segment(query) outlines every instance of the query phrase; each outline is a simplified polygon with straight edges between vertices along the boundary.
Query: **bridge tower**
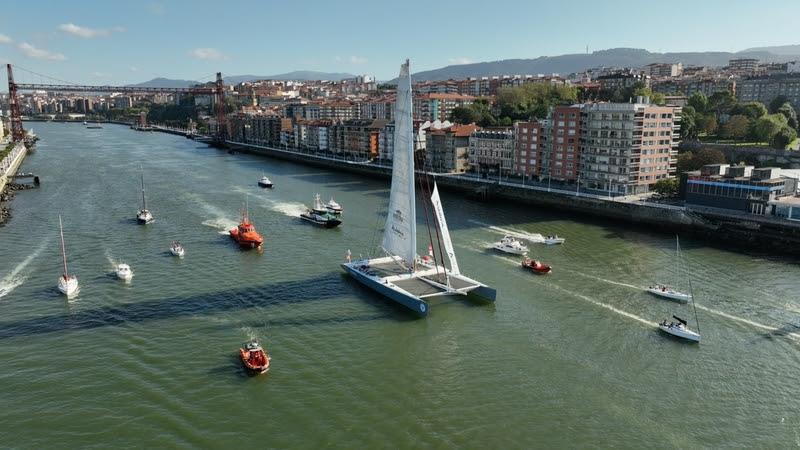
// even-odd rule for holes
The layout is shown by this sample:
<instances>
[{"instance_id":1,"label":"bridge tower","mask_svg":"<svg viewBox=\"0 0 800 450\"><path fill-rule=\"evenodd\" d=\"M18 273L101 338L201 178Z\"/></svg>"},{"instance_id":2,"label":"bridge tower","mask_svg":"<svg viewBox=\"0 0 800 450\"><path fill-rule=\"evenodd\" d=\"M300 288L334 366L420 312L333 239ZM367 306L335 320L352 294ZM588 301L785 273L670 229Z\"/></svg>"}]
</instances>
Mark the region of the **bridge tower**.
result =
<instances>
[{"instance_id":1,"label":"bridge tower","mask_svg":"<svg viewBox=\"0 0 800 450\"><path fill-rule=\"evenodd\" d=\"M215 115L217 126L216 134L214 138L219 144L223 144L227 137L227 129L226 110L224 85L221 72L216 72L216 78L214 95Z\"/></svg>"},{"instance_id":2,"label":"bridge tower","mask_svg":"<svg viewBox=\"0 0 800 450\"><path fill-rule=\"evenodd\" d=\"M25 132L23 128L20 109L17 86L14 81L12 68L11 64L7 64L7 74L9 89L10 117L10 124L12 139L14 141L22 141L25 136Z\"/></svg>"}]
</instances>

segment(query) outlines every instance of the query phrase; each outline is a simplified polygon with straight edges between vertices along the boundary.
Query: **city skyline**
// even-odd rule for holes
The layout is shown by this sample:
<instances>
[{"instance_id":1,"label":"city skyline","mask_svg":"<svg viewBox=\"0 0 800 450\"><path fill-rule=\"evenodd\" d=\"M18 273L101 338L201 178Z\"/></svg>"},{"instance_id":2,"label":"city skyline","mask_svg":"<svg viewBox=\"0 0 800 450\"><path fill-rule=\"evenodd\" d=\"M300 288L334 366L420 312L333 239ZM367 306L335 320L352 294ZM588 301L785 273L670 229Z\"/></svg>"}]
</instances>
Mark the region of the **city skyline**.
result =
<instances>
[{"instance_id":1,"label":"city skyline","mask_svg":"<svg viewBox=\"0 0 800 450\"><path fill-rule=\"evenodd\" d=\"M212 2L153 2L116 5L92 4L10 5L6 8L6 19L0 26L0 61L65 81L92 84L120 84L137 83L160 77L206 81L218 70L227 75L270 75L298 70L371 74L384 81L395 77L399 62L406 57L412 58L414 72L465 63L577 53L617 47L643 48L655 52L696 51L739 51L752 47L792 44L782 35L761 37L760 29L768 23L771 29L788 29L800 5L777 1L739 5L734 13L716 3L676 2L671 8L694 13L655 28L652 15L639 22L628 20L627 3L601 4L578 2L568 5L532 5L523 3L486 14L480 12L484 4L474 2L460 3L457 15L453 5L412 2L400 13L387 6L352 2L334 5L319 3L297 17L279 5L244 2L228 3L222 9ZM46 78L20 73L29 82L46 82ZM607 24L624 16L623 26L610 28ZM212 32L217 22L222 32ZM579 18L592 17L591 23Z\"/></svg>"}]
</instances>

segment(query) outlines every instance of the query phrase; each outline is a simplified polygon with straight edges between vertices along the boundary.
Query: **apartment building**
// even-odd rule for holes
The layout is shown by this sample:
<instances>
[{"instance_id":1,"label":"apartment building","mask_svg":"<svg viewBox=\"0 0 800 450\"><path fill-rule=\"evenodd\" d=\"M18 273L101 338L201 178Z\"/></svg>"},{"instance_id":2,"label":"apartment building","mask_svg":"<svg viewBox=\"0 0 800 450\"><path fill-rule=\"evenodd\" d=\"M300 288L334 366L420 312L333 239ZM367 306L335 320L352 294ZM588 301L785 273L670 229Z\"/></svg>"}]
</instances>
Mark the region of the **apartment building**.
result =
<instances>
[{"instance_id":1,"label":"apartment building","mask_svg":"<svg viewBox=\"0 0 800 450\"><path fill-rule=\"evenodd\" d=\"M650 104L648 99L639 97L636 103L599 103L582 105L582 132L580 181L589 188L624 194L636 194L648 192L653 184L661 179L674 176L679 132L680 108L671 106L658 106Z\"/></svg>"},{"instance_id":2,"label":"apartment building","mask_svg":"<svg viewBox=\"0 0 800 450\"><path fill-rule=\"evenodd\" d=\"M428 170L441 173L462 173L470 169L468 153L470 149L471 136L478 128L475 124L468 125L456 125L435 129L429 129L425 134L425 159Z\"/></svg>"},{"instance_id":3,"label":"apartment building","mask_svg":"<svg viewBox=\"0 0 800 450\"><path fill-rule=\"evenodd\" d=\"M546 154L550 154L545 149L549 142L549 130L551 130L551 124L549 119L528 122L518 122L514 124L515 147L514 150L513 173L518 176L533 177L539 178L542 172L543 160Z\"/></svg>"},{"instance_id":4,"label":"apartment building","mask_svg":"<svg viewBox=\"0 0 800 450\"><path fill-rule=\"evenodd\" d=\"M438 120L443 121L450 119L453 109L460 106L466 106L472 104L476 98L472 96L457 94L448 94L433 93L414 96L413 101L413 117L415 120L432 121Z\"/></svg>"},{"instance_id":5,"label":"apartment building","mask_svg":"<svg viewBox=\"0 0 800 450\"><path fill-rule=\"evenodd\" d=\"M785 96L795 109L800 109L800 74L796 73L789 73L789 74L755 77L740 80L737 86L736 93L737 99L741 102L758 101L768 105L773 100L779 96Z\"/></svg>"},{"instance_id":6,"label":"apartment building","mask_svg":"<svg viewBox=\"0 0 800 450\"><path fill-rule=\"evenodd\" d=\"M479 173L490 173L507 175L513 173L514 152L515 146L514 137L514 133L512 129L499 129L495 130L477 130L472 133L469 138L469 152L468 157L470 170Z\"/></svg>"},{"instance_id":7,"label":"apartment building","mask_svg":"<svg viewBox=\"0 0 800 450\"><path fill-rule=\"evenodd\" d=\"M548 119L529 122L520 122L515 125L515 144L513 173L518 175L533 176L540 179L550 177L557 180L568 181L574 181L579 177L581 148L581 118L582 104L572 106L557 106L549 112Z\"/></svg>"}]
</instances>

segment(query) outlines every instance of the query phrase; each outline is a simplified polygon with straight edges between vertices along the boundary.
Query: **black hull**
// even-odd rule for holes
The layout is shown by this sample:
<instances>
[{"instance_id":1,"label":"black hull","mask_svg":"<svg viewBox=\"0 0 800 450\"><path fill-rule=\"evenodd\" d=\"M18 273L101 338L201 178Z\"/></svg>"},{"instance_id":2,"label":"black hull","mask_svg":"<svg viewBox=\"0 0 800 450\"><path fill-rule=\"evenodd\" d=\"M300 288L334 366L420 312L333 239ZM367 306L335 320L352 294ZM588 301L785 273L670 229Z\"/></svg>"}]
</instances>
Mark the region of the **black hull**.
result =
<instances>
[{"instance_id":1,"label":"black hull","mask_svg":"<svg viewBox=\"0 0 800 450\"><path fill-rule=\"evenodd\" d=\"M258 186L264 188L273 188L273 184L266 184L258 183Z\"/></svg>"},{"instance_id":2,"label":"black hull","mask_svg":"<svg viewBox=\"0 0 800 450\"><path fill-rule=\"evenodd\" d=\"M338 219L319 220L311 216L306 215L301 213L300 217L304 220L321 227L328 228L334 228L340 225L342 221Z\"/></svg>"}]
</instances>

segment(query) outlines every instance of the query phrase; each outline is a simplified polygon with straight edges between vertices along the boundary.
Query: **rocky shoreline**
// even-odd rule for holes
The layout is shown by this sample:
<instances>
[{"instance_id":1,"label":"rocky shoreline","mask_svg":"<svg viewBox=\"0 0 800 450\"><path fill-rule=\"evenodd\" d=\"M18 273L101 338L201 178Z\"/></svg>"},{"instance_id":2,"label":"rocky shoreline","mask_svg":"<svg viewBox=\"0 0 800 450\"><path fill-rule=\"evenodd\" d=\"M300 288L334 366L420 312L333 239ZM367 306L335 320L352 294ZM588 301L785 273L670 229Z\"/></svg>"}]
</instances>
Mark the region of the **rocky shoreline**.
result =
<instances>
[{"instance_id":1,"label":"rocky shoreline","mask_svg":"<svg viewBox=\"0 0 800 450\"><path fill-rule=\"evenodd\" d=\"M18 191L36 188L35 185L11 183L8 183L5 188L0 194L0 226L2 226L11 218L12 214L11 215L12 209L8 204L14 197Z\"/></svg>"}]
</instances>

